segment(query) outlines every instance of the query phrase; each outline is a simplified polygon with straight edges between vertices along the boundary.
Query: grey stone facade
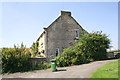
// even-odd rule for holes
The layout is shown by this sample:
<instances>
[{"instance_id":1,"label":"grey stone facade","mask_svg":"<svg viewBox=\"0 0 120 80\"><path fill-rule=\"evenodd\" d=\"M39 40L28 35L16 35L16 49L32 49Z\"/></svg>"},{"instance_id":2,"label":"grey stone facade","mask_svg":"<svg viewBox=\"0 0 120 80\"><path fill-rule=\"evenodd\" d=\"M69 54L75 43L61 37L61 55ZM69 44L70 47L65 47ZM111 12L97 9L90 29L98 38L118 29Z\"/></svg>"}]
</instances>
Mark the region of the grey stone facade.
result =
<instances>
[{"instance_id":1,"label":"grey stone facade","mask_svg":"<svg viewBox=\"0 0 120 80\"><path fill-rule=\"evenodd\" d=\"M65 11L61 11L61 15L51 24L46 28L44 28L44 31L37 40L39 41L39 51L42 51L43 50L46 57L47 57L48 61L49 61L56 56L60 55L60 54L63 50L63 49L68 47L74 44L75 40L78 40L79 36L79 34L82 30L83 32L83 29L71 15L71 12Z\"/></svg>"}]
</instances>

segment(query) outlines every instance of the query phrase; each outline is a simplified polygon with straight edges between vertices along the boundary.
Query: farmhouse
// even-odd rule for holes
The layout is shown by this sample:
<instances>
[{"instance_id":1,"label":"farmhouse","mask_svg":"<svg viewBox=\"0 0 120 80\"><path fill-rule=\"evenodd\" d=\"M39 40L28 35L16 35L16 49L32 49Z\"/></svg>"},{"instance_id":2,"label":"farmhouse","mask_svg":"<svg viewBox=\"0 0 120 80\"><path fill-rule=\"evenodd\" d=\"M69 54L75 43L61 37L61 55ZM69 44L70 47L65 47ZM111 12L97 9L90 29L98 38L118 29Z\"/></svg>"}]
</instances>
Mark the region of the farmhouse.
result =
<instances>
[{"instance_id":1,"label":"farmhouse","mask_svg":"<svg viewBox=\"0 0 120 80\"><path fill-rule=\"evenodd\" d=\"M42 34L41 34L37 40L39 43L39 44L38 48L39 52L44 54L48 60L50 60L55 57L59 55L60 55L60 54L63 50L63 49L68 47L74 44L76 40L77 41L79 38L79 33L84 30L75 19L71 16L71 12L67 11L61 11L61 15L53 22L46 28L44 28L44 30Z\"/></svg>"}]
</instances>

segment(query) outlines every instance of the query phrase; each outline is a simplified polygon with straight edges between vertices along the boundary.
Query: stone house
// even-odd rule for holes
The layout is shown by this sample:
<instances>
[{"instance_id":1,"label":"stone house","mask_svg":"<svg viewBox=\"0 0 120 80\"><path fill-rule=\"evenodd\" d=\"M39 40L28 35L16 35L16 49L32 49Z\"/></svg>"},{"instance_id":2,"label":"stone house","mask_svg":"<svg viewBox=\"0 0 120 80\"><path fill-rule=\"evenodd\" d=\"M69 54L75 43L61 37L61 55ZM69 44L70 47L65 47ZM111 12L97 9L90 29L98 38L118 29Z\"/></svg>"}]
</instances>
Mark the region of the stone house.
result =
<instances>
[{"instance_id":1,"label":"stone house","mask_svg":"<svg viewBox=\"0 0 120 80\"><path fill-rule=\"evenodd\" d=\"M84 30L75 19L71 16L71 12L67 11L61 11L61 15L53 22L46 28L44 28L44 30L42 34L41 34L37 40L39 42L39 46L38 48L39 52L44 54L48 60L49 61L53 58L59 55L60 55L60 54L63 50L63 49L68 47L74 44L74 42L78 40L79 38L79 33Z\"/></svg>"}]
</instances>

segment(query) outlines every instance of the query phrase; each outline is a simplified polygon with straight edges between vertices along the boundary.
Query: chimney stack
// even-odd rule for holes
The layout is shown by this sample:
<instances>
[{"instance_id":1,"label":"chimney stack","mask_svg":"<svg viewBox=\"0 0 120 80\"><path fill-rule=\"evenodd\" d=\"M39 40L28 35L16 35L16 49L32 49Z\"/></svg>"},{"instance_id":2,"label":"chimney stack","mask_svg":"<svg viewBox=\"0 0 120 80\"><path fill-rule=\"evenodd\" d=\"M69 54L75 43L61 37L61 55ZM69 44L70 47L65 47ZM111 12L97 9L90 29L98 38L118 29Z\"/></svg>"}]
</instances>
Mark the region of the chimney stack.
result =
<instances>
[{"instance_id":1,"label":"chimney stack","mask_svg":"<svg viewBox=\"0 0 120 80\"><path fill-rule=\"evenodd\" d=\"M61 16L64 15L71 16L71 12L69 11L61 11Z\"/></svg>"}]
</instances>

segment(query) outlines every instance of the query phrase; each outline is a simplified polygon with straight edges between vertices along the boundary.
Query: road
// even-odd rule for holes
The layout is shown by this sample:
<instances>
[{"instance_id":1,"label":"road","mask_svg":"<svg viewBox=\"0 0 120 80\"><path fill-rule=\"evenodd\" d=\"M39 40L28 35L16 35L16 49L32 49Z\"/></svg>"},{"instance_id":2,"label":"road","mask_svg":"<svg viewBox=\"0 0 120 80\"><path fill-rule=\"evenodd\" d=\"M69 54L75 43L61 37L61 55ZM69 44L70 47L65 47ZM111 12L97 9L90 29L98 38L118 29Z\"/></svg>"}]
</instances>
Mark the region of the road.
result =
<instances>
[{"instance_id":1,"label":"road","mask_svg":"<svg viewBox=\"0 0 120 80\"><path fill-rule=\"evenodd\" d=\"M86 64L79 65L67 67L58 68L58 71L54 72L51 71L51 69L41 70L37 70L29 72L20 73L20 72L7 75L8 74L1 76L4 78L89 78L92 72L93 73L95 70L96 72L96 69L106 64L107 63L114 61L117 61L115 60L106 60L102 61L97 61Z\"/></svg>"}]
</instances>

